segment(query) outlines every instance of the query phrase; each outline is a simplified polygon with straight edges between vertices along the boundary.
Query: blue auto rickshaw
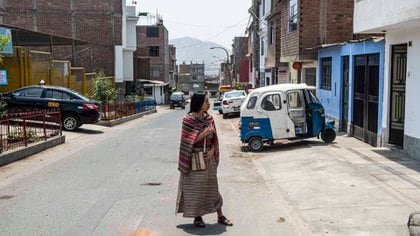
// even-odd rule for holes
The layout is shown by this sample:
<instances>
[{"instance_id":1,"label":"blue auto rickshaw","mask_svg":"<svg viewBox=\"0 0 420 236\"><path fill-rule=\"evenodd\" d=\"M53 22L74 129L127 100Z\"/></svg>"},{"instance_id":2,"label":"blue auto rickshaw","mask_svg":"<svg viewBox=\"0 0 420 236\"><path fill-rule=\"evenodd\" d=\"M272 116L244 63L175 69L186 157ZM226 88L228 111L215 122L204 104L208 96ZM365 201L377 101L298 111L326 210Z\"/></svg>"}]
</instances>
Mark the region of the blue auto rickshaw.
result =
<instances>
[{"instance_id":1,"label":"blue auto rickshaw","mask_svg":"<svg viewBox=\"0 0 420 236\"><path fill-rule=\"evenodd\" d=\"M280 84L260 88L253 90L247 97L241 107L240 116L240 135L241 141L248 144L248 148L252 151L260 151L264 148L264 143L272 143L276 140L284 139L293 140L301 140L319 136L324 142L329 143L333 142L336 137L334 122L326 122L325 117L324 108L315 94L315 88L304 84Z\"/></svg>"}]
</instances>

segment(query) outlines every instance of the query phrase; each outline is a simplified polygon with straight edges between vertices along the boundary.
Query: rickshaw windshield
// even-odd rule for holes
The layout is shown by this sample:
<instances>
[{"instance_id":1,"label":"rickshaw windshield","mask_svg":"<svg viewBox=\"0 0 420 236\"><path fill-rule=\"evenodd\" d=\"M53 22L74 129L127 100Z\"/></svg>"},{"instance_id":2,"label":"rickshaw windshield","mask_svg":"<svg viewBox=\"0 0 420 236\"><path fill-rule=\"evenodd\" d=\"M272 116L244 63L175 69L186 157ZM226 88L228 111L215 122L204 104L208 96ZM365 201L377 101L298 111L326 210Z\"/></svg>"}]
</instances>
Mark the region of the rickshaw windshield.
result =
<instances>
[{"instance_id":1,"label":"rickshaw windshield","mask_svg":"<svg viewBox=\"0 0 420 236\"><path fill-rule=\"evenodd\" d=\"M318 98L317 98L315 94L315 90L305 90L305 94L308 101L308 103L314 103L319 104L321 103Z\"/></svg>"}]
</instances>

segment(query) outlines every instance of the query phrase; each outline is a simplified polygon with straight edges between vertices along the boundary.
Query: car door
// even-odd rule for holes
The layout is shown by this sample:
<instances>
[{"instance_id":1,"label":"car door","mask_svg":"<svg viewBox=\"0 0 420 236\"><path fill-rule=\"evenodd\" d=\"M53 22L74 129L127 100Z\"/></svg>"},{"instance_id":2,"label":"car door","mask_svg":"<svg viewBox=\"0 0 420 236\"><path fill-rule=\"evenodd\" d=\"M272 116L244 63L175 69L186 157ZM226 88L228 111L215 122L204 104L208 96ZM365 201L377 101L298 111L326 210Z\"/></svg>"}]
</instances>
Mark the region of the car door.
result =
<instances>
[{"instance_id":1,"label":"car door","mask_svg":"<svg viewBox=\"0 0 420 236\"><path fill-rule=\"evenodd\" d=\"M280 139L294 137L294 133L290 131L289 126L290 121L287 114L287 107L283 107L283 100L284 94L277 92L273 92L271 93L263 94L257 107L258 111L263 114L269 119L272 133L274 139Z\"/></svg>"},{"instance_id":2,"label":"car door","mask_svg":"<svg viewBox=\"0 0 420 236\"><path fill-rule=\"evenodd\" d=\"M289 116L293 123L294 128L296 134L306 134L307 130L306 123L306 115L305 104L302 90L292 90L287 92L287 101Z\"/></svg>"},{"instance_id":3,"label":"car door","mask_svg":"<svg viewBox=\"0 0 420 236\"><path fill-rule=\"evenodd\" d=\"M28 88L24 88L13 92L8 102L10 107L12 107L16 109L21 109L25 110L28 109L33 110L38 109L42 109L43 107L42 102L43 104L43 99L42 97L44 93L44 88L40 87L30 87Z\"/></svg>"},{"instance_id":4,"label":"car door","mask_svg":"<svg viewBox=\"0 0 420 236\"><path fill-rule=\"evenodd\" d=\"M72 110L72 107L78 105L72 105L74 104L70 101L72 100L72 95L64 91L59 90L50 88L46 90L45 97L45 106L51 109L52 108L58 108L62 111L65 111Z\"/></svg>"}]
</instances>

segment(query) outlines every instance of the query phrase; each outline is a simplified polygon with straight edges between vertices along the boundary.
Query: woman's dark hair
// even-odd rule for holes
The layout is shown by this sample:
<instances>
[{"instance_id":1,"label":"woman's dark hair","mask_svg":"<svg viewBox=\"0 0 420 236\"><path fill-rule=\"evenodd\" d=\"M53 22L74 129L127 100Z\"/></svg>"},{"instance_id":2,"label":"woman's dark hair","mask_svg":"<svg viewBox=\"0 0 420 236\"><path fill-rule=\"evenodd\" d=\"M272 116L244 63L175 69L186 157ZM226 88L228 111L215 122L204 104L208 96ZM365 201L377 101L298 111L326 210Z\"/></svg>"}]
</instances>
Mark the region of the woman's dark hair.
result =
<instances>
[{"instance_id":1,"label":"woman's dark hair","mask_svg":"<svg viewBox=\"0 0 420 236\"><path fill-rule=\"evenodd\" d=\"M199 112L205 100L206 95L204 94L200 94L196 93L192 95L190 105L190 112Z\"/></svg>"}]
</instances>

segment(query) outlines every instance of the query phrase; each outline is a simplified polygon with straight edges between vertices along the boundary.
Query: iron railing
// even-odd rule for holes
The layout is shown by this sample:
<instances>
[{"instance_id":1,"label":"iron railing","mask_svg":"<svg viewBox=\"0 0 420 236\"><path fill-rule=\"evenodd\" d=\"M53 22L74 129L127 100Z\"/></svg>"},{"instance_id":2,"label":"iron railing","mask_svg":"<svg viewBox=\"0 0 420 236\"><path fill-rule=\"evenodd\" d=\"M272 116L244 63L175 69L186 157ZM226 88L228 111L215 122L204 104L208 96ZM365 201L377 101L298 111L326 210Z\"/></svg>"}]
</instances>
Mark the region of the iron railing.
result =
<instances>
[{"instance_id":1,"label":"iron railing","mask_svg":"<svg viewBox=\"0 0 420 236\"><path fill-rule=\"evenodd\" d=\"M62 135L61 118L60 111L50 110L44 111L20 112L13 113L9 113L0 118L0 153L3 152L12 150L21 147L27 147L29 144L47 140L53 137Z\"/></svg>"},{"instance_id":2,"label":"iron railing","mask_svg":"<svg viewBox=\"0 0 420 236\"><path fill-rule=\"evenodd\" d=\"M100 105L101 116L101 120L105 120L105 121L118 119L121 118L148 111L156 109L156 102L153 100L144 100L146 101L130 102L122 102L103 104Z\"/></svg>"}]
</instances>

